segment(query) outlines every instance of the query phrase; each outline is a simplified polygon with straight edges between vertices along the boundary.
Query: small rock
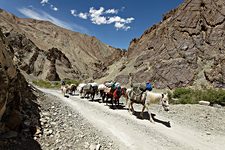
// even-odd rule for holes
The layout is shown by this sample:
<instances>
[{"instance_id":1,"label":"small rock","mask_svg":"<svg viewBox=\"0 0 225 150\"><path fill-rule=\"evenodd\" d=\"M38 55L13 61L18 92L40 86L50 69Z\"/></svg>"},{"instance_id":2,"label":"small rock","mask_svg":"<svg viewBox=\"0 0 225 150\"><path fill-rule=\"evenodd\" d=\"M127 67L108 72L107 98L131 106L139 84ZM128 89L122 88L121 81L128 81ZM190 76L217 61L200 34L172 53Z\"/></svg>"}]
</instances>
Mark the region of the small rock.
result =
<instances>
[{"instance_id":1,"label":"small rock","mask_svg":"<svg viewBox=\"0 0 225 150\"><path fill-rule=\"evenodd\" d=\"M53 109L56 107L54 106L50 107Z\"/></svg>"},{"instance_id":2,"label":"small rock","mask_svg":"<svg viewBox=\"0 0 225 150\"><path fill-rule=\"evenodd\" d=\"M181 49L186 51L188 48L187 44L186 46L185 44Z\"/></svg>"},{"instance_id":3,"label":"small rock","mask_svg":"<svg viewBox=\"0 0 225 150\"><path fill-rule=\"evenodd\" d=\"M54 122L49 123L52 125L56 125L58 123Z\"/></svg>"},{"instance_id":4,"label":"small rock","mask_svg":"<svg viewBox=\"0 0 225 150\"><path fill-rule=\"evenodd\" d=\"M91 150L96 150L96 145L95 144L91 144L89 148Z\"/></svg>"},{"instance_id":5,"label":"small rock","mask_svg":"<svg viewBox=\"0 0 225 150\"><path fill-rule=\"evenodd\" d=\"M210 104L210 102L208 101L199 101L199 104L202 105L209 106Z\"/></svg>"},{"instance_id":6,"label":"small rock","mask_svg":"<svg viewBox=\"0 0 225 150\"><path fill-rule=\"evenodd\" d=\"M102 145L98 144L96 146L96 150L100 150L101 146Z\"/></svg>"},{"instance_id":7,"label":"small rock","mask_svg":"<svg viewBox=\"0 0 225 150\"><path fill-rule=\"evenodd\" d=\"M43 112L42 115L45 116L50 116L50 113L48 112Z\"/></svg>"},{"instance_id":8,"label":"small rock","mask_svg":"<svg viewBox=\"0 0 225 150\"><path fill-rule=\"evenodd\" d=\"M24 123L26 126L30 126L31 122L32 121L26 120L25 119Z\"/></svg>"},{"instance_id":9,"label":"small rock","mask_svg":"<svg viewBox=\"0 0 225 150\"><path fill-rule=\"evenodd\" d=\"M80 138L84 138L84 135L79 135Z\"/></svg>"},{"instance_id":10,"label":"small rock","mask_svg":"<svg viewBox=\"0 0 225 150\"><path fill-rule=\"evenodd\" d=\"M43 118L40 119L40 120L43 124L47 123L47 120Z\"/></svg>"},{"instance_id":11,"label":"small rock","mask_svg":"<svg viewBox=\"0 0 225 150\"><path fill-rule=\"evenodd\" d=\"M39 127L36 129L36 131L35 135L38 135L42 133Z\"/></svg>"},{"instance_id":12,"label":"small rock","mask_svg":"<svg viewBox=\"0 0 225 150\"><path fill-rule=\"evenodd\" d=\"M211 133L210 132L206 132L207 135L211 135Z\"/></svg>"},{"instance_id":13,"label":"small rock","mask_svg":"<svg viewBox=\"0 0 225 150\"><path fill-rule=\"evenodd\" d=\"M51 130L50 128L46 133L47 136L50 136L53 132L52 128Z\"/></svg>"},{"instance_id":14,"label":"small rock","mask_svg":"<svg viewBox=\"0 0 225 150\"><path fill-rule=\"evenodd\" d=\"M218 104L213 104L213 107L218 108L222 108L222 106Z\"/></svg>"},{"instance_id":15,"label":"small rock","mask_svg":"<svg viewBox=\"0 0 225 150\"><path fill-rule=\"evenodd\" d=\"M86 150L89 146L89 143L87 142L84 143L84 147Z\"/></svg>"},{"instance_id":16,"label":"small rock","mask_svg":"<svg viewBox=\"0 0 225 150\"><path fill-rule=\"evenodd\" d=\"M73 114L68 114L69 117L73 116L71 115Z\"/></svg>"}]
</instances>

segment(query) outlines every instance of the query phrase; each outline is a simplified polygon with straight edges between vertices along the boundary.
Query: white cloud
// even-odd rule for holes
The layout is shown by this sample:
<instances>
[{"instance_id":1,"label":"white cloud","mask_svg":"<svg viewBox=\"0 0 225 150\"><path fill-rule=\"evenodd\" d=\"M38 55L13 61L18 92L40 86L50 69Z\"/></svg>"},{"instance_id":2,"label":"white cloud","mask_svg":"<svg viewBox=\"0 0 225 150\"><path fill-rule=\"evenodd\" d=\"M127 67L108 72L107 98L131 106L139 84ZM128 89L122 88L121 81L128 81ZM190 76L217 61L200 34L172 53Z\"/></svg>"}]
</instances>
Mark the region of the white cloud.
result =
<instances>
[{"instance_id":1,"label":"white cloud","mask_svg":"<svg viewBox=\"0 0 225 150\"><path fill-rule=\"evenodd\" d=\"M58 11L58 8L52 5L50 5L51 9L55 11Z\"/></svg>"},{"instance_id":2,"label":"white cloud","mask_svg":"<svg viewBox=\"0 0 225 150\"><path fill-rule=\"evenodd\" d=\"M49 0L42 0L40 3L43 5L47 4Z\"/></svg>"},{"instance_id":3,"label":"white cloud","mask_svg":"<svg viewBox=\"0 0 225 150\"><path fill-rule=\"evenodd\" d=\"M71 14L75 17L78 17L82 19L87 19L89 14L88 13L84 13L80 12L78 15L76 10L70 10Z\"/></svg>"},{"instance_id":4,"label":"white cloud","mask_svg":"<svg viewBox=\"0 0 225 150\"><path fill-rule=\"evenodd\" d=\"M17 10L25 16L29 18L31 18L39 20L49 21L61 27L71 30L79 32L86 33L88 34L89 32L87 29L83 27L76 24L67 22L54 17L47 13L43 11L40 11L28 8L21 8Z\"/></svg>"},{"instance_id":5,"label":"white cloud","mask_svg":"<svg viewBox=\"0 0 225 150\"><path fill-rule=\"evenodd\" d=\"M102 16L95 16L97 17L92 17L91 20L93 24L101 25L102 24L107 24L107 22L106 17Z\"/></svg>"},{"instance_id":6,"label":"white cloud","mask_svg":"<svg viewBox=\"0 0 225 150\"><path fill-rule=\"evenodd\" d=\"M40 3L43 5L41 6L45 6L45 4L48 4L52 10L56 11L60 10L48 1L50 0L42 0Z\"/></svg>"},{"instance_id":7,"label":"white cloud","mask_svg":"<svg viewBox=\"0 0 225 150\"><path fill-rule=\"evenodd\" d=\"M77 11L75 10L70 10L70 11L73 16L77 16L77 13L76 15Z\"/></svg>"},{"instance_id":8,"label":"white cloud","mask_svg":"<svg viewBox=\"0 0 225 150\"><path fill-rule=\"evenodd\" d=\"M101 6L99 10L98 10L92 7L91 7L89 11L90 16L94 18L94 17L98 17L103 14L104 10L103 6L102 8Z\"/></svg>"},{"instance_id":9,"label":"white cloud","mask_svg":"<svg viewBox=\"0 0 225 150\"><path fill-rule=\"evenodd\" d=\"M118 14L118 10L116 9L109 9L104 12L107 14Z\"/></svg>"},{"instance_id":10,"label":"white cloud","mask_svg":"<svg viewBox=\"0 0 225 150\"><path fill-rule=\"evenodd\" d=\"M82 12L78 14L79 17L83 19L87 19L88 17L88 13L82 13Z\"/></svg>"},{"instance_id":11,"label":"white cloud","mask_svg":"<svg viewBox=\"0 0 225 150\"><path fill-rule=\"evenodd\" d=\"M125 24L131 24L133 20L134 22L134 18L133 17L127 18L122 18L118 16L106 16L104 15L113 14L118 14L119 10L115 9L111 9L105 10L104 7L100 7L99 9L94 9L96 8L92 7L89 10L89 12L83 13L84 12L77 13L77 11L75 10L71 10L71 14L75 17L78 17L83 19L87 19L89 18L92 23L95 24L99 25L106 24L114 24L114 26L117 30L121 29L126 31L131 28L131 27Z\"/></svg>"},{"instance_id":12,"label":"white cloud","mask_svg":"<svg viewBox=\"0 0 225 150\"><path fill-rule=\"evenodd\" d=\"M115 25L114 25L117 30L122 29L126 31L131 28L130 26L126 26L125 24L120 22L116 22Z\"/></svg>"}]
</instances>

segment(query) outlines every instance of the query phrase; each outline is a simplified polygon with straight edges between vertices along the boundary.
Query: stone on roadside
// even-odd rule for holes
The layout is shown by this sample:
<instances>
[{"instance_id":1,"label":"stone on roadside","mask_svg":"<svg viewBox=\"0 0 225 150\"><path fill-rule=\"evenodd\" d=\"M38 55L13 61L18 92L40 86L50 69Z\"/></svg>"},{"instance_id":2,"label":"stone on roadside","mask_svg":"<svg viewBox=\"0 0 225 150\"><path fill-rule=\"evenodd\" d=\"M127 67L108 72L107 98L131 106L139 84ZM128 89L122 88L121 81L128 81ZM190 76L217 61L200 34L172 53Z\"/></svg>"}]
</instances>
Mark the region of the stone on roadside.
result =
<instances>
[{"instance_id":1,"label":"stone on roadside","mask_svg":"<svg viewBox=\"0 0 225 150\"><path fill-rule=\"evenodd\" d=\"M87 142L84 143L84 147L86 150L89 146L89 143Z\"/></svg>"},{"instance_id":2,"label":"stone on roadside","mask_svg":"<svg viewBox=\"0 0 225 150\"><path fill-rule=\"evenodd\" d=\"M210 102L208 101L199 101L199 104L202 105L209 106L210 104Z\"/></svg>"},{"instance_id":3,"label":"stone on roadside","mask_svg":"<svg viewBox=\"0 0 225 150\"><path fill-rule=\"evenodd\" d=\"M89 148L91 150L96 150L96 145L95 144L91 144Z\"/></svg>"},{"instance_id":4,"label":"stone on roadside","mask_svg":"<svg viewBox=\"0 0 225 150\"><path fill-rule=\"evenodd\" d=\"M98 144L96 146L96 150L100 150L101 146L102 145Z\"/></svg>"},{"instance_id":5,"label":"stone on roadside","mask_svg":"<svg viewBox=\"0 0 225 150\"><path fill-rule=\"evenodd\" d=\"M222 106L218 104L213 104L213 107L218 108L222 108Z\"/></svg>"}]
</instances>

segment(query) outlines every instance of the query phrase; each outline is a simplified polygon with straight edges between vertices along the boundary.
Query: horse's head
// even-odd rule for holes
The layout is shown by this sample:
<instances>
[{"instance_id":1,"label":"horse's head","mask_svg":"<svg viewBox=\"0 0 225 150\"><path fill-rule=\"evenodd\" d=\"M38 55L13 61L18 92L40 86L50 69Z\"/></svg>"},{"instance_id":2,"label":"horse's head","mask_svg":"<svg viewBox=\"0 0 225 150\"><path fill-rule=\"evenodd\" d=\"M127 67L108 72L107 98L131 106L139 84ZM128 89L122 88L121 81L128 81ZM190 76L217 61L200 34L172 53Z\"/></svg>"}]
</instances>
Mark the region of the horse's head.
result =
<instances>
[{"instance_id":1,"label":"horse's head","mask_svg":"<svg viewBox=\"0 0 225 150\"><path fill-rule=\"evenodd\" d=\"M161 102L163 107L165 111L169 111L169 100L167 92L166 94L162 94L162 97Z\"/></svg>"}]
</instances>

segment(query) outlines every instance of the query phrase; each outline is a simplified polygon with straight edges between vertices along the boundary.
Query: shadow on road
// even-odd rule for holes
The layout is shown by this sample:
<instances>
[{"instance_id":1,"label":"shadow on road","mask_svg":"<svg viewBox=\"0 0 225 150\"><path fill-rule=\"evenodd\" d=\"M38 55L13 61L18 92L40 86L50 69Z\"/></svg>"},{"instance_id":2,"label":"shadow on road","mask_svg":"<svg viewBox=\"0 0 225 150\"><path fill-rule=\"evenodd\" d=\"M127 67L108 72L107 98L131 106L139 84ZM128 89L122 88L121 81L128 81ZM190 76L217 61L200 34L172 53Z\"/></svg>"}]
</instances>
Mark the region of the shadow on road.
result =
<instances>
[{"instance_id":1,"label":"shadow on road","mask_svg":"<svg viewBox=\"0 0 225 150\"><path fill-rule=\"evenodd\" d=\"M93 99L87 99L91 102L96 102L101 103L101 99L97 99L91 100Z\"/></svg>"},{"instance_id":2,"label":"shadow on road","mask_svg":"<svg viewBox=\"0 0 225 150\"><path fill-rule=\"evenodd\" d=\"M110 109L117 110L126 110L125 107L126 106L120 105L124 103L120 103L119 106L115 105L116 104L112 105L111 104L111 103L108 105Z\"/></svg>"},{"instance_id":3,"label":"shadow on road","mask_svg":"<svg viewBox=\"0 0 225 150\"><path fill-rule=\"evenodd\" d=\"M170 121L164 121L159 119L155 117L157 115L155 114L151 114L153 119L156 123L160 123L164 125L169 128L171 128L171 126ZM136 112L135 110L134 115L139 119L151 120L150 119L148 112L144 112L143 114L143 118L141 118L140 114L142 113L140 112Z\"/></svg>"}]
</instances>

